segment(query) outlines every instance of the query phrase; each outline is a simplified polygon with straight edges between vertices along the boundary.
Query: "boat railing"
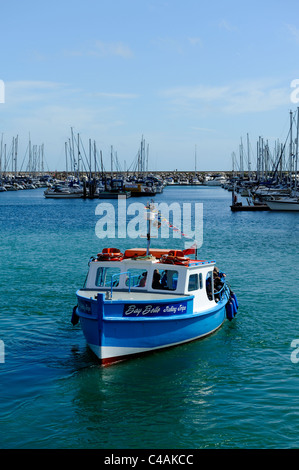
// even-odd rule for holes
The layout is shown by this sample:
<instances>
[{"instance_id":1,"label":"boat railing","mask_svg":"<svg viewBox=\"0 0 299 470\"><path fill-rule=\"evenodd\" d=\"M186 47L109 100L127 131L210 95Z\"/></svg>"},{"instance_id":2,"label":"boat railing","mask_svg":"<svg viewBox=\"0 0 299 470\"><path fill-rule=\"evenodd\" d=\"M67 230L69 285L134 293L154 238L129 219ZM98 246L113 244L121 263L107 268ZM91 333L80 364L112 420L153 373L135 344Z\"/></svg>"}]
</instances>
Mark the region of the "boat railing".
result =
<instances>
[{"instance_id":1,"label":"boat railing","mask_svg":"<svg viewBox=\"0 0 299 470\"><path fill-rule=\"evenodd\" d=\"M223 297L226 297L226 300L228 300L230 295L230 289L226 281L224 281L224 283L220 290L216 292L214 292L214 299L216 295L218 298L219 296L219 301L223 299Z\"/></svg>"},{"instance_id":2,"label":"boat railing","mask_svg":"<svg viewBox=\"0 0 299 470\"><path fill-rule=\"evenodd\" d=\"M196 260L190 259L190 265L193 266L209 264L213 264L217 261L213 260Z\"/></svg>"},{"instance_id":3,"label":"boat railing","mask_svg":"<svg viewBox=\"0 0 299 470\"><path fill-rule=\"evenodd\" d=\"M131 289L131 278L132 276L131 272L127 271L128 272L122 272L114 274L111 277L111 285L110 294L110 298L112 301L113 289L113 283L115 277L123 275L128 275L129 279L129 293Z\"/></svg>"}]
</instances>

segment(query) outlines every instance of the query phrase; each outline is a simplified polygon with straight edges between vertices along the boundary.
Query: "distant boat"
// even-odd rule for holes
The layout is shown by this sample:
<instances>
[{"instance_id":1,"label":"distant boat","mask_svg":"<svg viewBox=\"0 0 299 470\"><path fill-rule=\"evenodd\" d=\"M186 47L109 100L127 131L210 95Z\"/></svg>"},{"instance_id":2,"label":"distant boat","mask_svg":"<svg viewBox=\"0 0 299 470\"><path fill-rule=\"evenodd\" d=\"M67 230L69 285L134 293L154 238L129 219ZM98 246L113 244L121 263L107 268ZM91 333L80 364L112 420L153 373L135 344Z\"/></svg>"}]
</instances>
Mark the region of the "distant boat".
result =
<instances>
[{"instance_id":1,"label":"distant boat","mask_svg":"<svg viewBox=\"0 0 299 470\"><path fill-rule=\"evenodd\" d=\"M83 192L81 188L60 186L61 185L56 185L51 188L46 189L44 192L44 197L46 198L65 199L69 199L82 198L83 196Z\"/></svg>"},{"instance_id":2,"label":"distant boat","mask_svg":"<svg viewBox=\"0 0 299 470\"><path fill-rule=\"evenodd\" d=\"M126 182L124 184L124 190L130 192L132 197L145 197L152 196L156 195L156 190L154 186L148 186L142 183Z\"/></svg>"},{"instance_id":3,"label":"distant boat","mask_svg":"<svg viewBox=\"0 0 299 470\"><path fill-rule=\"evenodd\" d=\"M232 211L234 212L243 211L266 211L270 210L268 206L269 205L256 203L251 205L243 205L242 202L238 202L240 203L233 204L230 206Z\"/></svg>"},{"instance_id":4,"label":"distant boat","mask_svg":"<svg viewBox=\"0 0 299 470\"><path fill-rule=\"evenodd\" d=\"M299 211L299 198L297 197L287 197L289 198L284 198L270 199L266 201L265 201L269 208L273 211Z\"/></svg>"},{"instance_id":5,"label":"distant boat","mask_svg":"<svg viewBox=\"0 0 299 470\"><path fill-rule=\"evenodd\" d=\"M197 177L193 177L191 180L190 184L193 185L202 185L202 184L198 179Z\"/></svg>"},{"instance_id":6,"label":"distant boat","mask_svg":"<svg viewBox=\"0 0 299 470\"><path fill-rule=\"evenodd\" d=\"M204 185L211 186L221 186L226 183L226 178L222 176L217 176L213 179L207 179L204 183Z\"/></svg>"},{"instance_id":7,"label":"distant boat","mask_svg":"<svg viewBox=\"0 0 299 470\"><path fill-rule=\"evenodd\" d=\"M167 185L173 185L174 183L174 179L171 177L167 177L166 180L165 179Z\"/></svg>"},{"instance_id":8,"label":"distant boat","mask_svg":"<svg viewBox=\"0 0 299 470\"><path fill-rule=\"evenodd\" d=\"M234 212L241 211L267 211L270 209L269 208L266 204L254 201L249 190L249 196L251 196L247 198L247 204L243 205L243 203L238 201L237 194L236 196L235 191L233 188L232 197L232 205L230 206L232 211Z\"/></svg>"},{"instance_id":9,"label":"distant boat","mask_svg":"<svg viewBox=\"0 0 299 470\"><path fill-rule=\"evenodd\" d=\"M5 187L6 191L17 191L18 189L17 187L11 184L7 184L3 187Z\"/></svg>"},{"instance_id":10,"label":"distant boat","mask_svg":"<svg viewBox=\"0 0 299 470\"><path fill-rule=\"evenodd\" d=\"M129 191L107 191L106 190L102 191L96 192L94 197L96 198L103 199L118 199L119 195L120 196L127 198L131 197L131 192Z\"/></svg>"},{"instance_id":11,"label":"distant boat","mask_svg":"<svg viewBox=\"0 0 299 470\"><path fill-rule=\"evenodd\" d=\"M186 178L182 178L181 180L180 178L179 184L182 185L189 185L189 180Z\"/></svg>"}]
</instances>

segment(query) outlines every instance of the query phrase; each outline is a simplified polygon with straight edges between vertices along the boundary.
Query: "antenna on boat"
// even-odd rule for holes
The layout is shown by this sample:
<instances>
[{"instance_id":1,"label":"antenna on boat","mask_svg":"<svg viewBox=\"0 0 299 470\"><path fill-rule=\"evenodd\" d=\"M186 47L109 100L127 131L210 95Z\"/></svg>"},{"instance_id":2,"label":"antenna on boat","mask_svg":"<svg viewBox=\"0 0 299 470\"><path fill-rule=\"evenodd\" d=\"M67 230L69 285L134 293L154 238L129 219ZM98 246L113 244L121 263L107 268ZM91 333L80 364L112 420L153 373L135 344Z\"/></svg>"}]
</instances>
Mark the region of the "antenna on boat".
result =
<instances>
[{"instance_id":1,"label":"antenna on boat","mask_svg":"<svg viewBox=\"0 0 299 470\"><path fill-rule=\"evenodd\" d=\"M152 199L151 202L147 204L146 209L147 230L147 246L146 255L149 256L150 252L150 248L151 230L151 222L155 217L154 211L153 213L152 211L153 207L152 205L154 201Z\"/></svg>"}]
</instances>

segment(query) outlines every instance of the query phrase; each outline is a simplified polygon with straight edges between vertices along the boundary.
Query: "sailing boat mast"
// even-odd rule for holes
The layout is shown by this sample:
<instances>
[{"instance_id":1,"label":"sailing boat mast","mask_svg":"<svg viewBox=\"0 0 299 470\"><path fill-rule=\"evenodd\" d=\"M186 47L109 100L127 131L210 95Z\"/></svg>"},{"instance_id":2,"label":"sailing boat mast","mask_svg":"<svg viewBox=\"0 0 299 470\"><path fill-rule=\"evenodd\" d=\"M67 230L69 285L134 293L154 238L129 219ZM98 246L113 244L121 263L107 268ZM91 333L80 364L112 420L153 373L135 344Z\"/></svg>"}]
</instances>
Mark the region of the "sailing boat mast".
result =
<instances>
[{"instance_id":1,"label":"sailing boat mast","mask_svg":"<svg viewBox=\"0 0 299 470\"><path fill-rule=\"evenodd\" d=\"M113 172L113 147L111 144L111 188L112 188Z\"/></svg>"},{"instance_id":2,"label":"sailing boat mast","mask_svg":"<svg viewBox=\"0 0 299 470\"><path fill-rule=\"evenodd\" d=\"M298 149L299 141L298 143L299 137L299 107L297 107L297 128L296 141L296 145L295 162L295 179L294 192L296 196L297 188L297 181L298 159Z\"/></svg>"},{"instance_id":3,"label":"sailing boat mast","mask_svg":"<svg viewBox=\"0 0 299 470\"><path fill-rule=\"evenodd\" d=\"M292 138L292 111L290 111L290 136L289 153L289 163L290 185L292 182L292 147L292 143L293 145Z\"/></svg>"},{"instance_id":4,"label":"sailing boat mast","mask_svg":"<svg viewBox=\"0 0 299 470\"><path fill-rule=\"evenodd\" d=\"M146 255L149 256L150 252L150 247L151 229L151 221L154 219L155 215L153 211L152 213L152 203L148 203L147 208L146 206L146 211L147 229L147 246Z\"/></svg>"},{"instance_id":5,"label":"sailing boat mast","mask_svg":"<svg viewBox=\"0 0 299 470\"><path fill-rule=\"evenodd\" d=\"M251 179L251 168L250 151L249 135L247 132L247 145L248 161L248 176L250 182Z\"/></svg>"},{"instance_id":6,"label":"sailing boat mast","mask_svg":"<svg viewBox=\"0 0 299 470\"><path fill-rule=\"evenodd\" d=\"M68 162L67 147L67 142L65 142L65 150L66 166L66 177L68 180Z\"/></svg>"},{"instance_id":7,"label":"sailing boat mast","mask_svg":"<svg viewBox=\"0 0 299 470\"><path fill-rule=\"evenodd\" d=\"M1 140L0 155L0 179L2 176L2 161L3 145L3 134L2 132Z\"/></svg>"},{"instance_id":8,"label":"sailing boat mast","mask_svg":"<svg viewBox=\"0 0 299 470\"><path fill-rule=\"evenodd\" d=\"M16 138L15 137L15 141L14 152L15 150L14 159L14 166L15 176L17 176L17 161L18 145L18 134Z\"/></svg>"}]
</instances>

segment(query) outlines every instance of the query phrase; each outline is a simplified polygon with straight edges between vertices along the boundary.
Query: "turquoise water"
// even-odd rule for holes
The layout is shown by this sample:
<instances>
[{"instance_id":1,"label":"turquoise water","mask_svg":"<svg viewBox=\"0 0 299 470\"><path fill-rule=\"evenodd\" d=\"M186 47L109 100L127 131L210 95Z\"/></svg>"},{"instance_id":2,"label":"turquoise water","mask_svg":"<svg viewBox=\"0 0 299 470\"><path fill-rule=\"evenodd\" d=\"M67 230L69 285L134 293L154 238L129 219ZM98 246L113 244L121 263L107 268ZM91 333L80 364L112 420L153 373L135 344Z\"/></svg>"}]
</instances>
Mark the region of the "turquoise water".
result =
<instances>
[{"instance_id":1,"label":"turquoise water","mask_svg":"<svg viewBox=\"0 0 299 470\"><path fill-rule=\"evenodd\" d=\"M95 236L97 200L45 200L42 189L0 193L0 269L1 321L0 338L5 344L5 362L0 364L0 447L14 449L70 449L153 449L299 448L299 364L291 360L293 340L299 338L298 310L298 238L299 214L267 212L253 213L234 213L230 211L231 194L220 188L167 188L155 201L202 202L204 214L204 234L199 256L216 260L219 267L225 271L241 305L237 318L206 339L102 369L87 347L79 325L73 327L70 321L72 309L76 302L75 291L84 284L89 257L99 252L107 243ZM140 242L116 240L114 244L121 248L141 246ZM127 204L138 200L128 199Z\"/></svg>"}]
</instances>

